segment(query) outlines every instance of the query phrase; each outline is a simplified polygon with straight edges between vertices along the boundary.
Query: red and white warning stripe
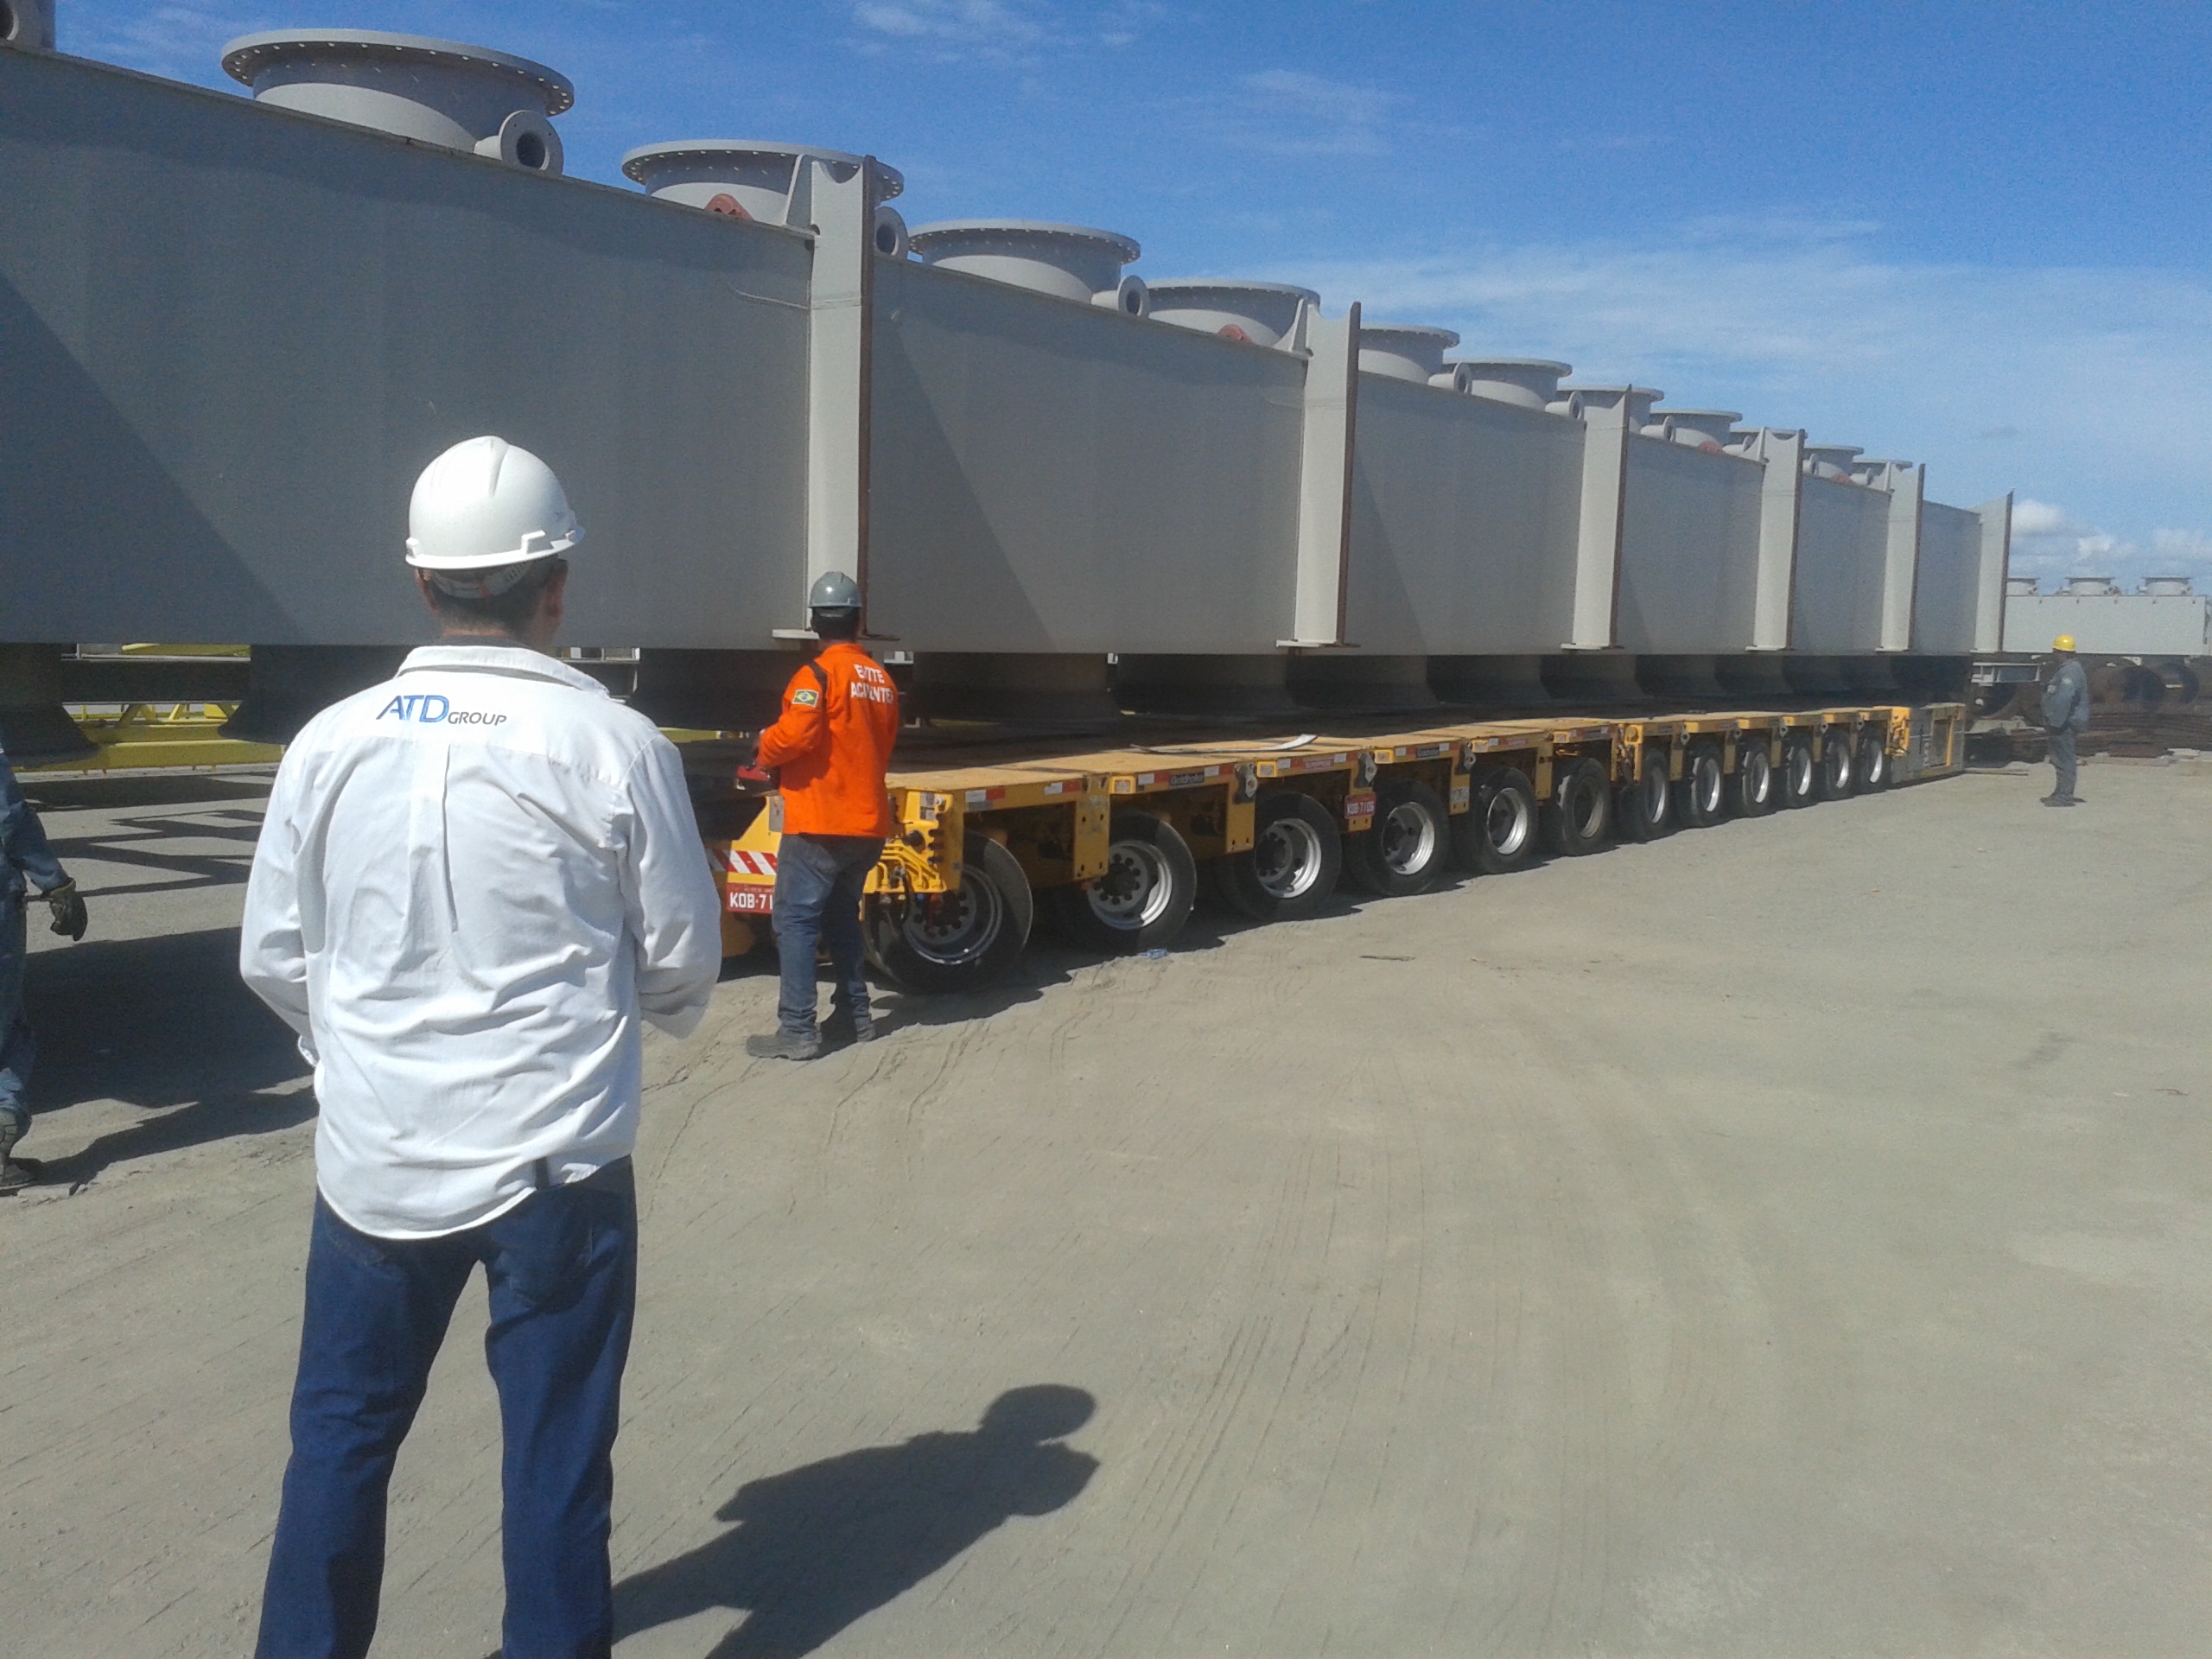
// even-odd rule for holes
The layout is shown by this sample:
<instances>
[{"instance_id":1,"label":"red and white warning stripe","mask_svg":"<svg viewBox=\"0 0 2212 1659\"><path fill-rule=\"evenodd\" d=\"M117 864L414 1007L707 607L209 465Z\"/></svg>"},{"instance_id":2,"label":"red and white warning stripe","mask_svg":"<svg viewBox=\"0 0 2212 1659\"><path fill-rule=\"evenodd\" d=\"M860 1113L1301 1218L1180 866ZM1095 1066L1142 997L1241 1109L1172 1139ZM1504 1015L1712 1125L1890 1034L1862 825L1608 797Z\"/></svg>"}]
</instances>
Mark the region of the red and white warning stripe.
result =
<instances>
[{"instance_id":1,"label":"red and white warning stripe","mask_svg":"<svg viewBox=\"0 0 2212 1659\"><path fill-rule=\"evenodd\" d=\"M774 853L749 851L730 847L720 847L712 849L713 861L720 871L729 875L773 878L777 872L777 858Z\"/></svg>"}]
</instances>

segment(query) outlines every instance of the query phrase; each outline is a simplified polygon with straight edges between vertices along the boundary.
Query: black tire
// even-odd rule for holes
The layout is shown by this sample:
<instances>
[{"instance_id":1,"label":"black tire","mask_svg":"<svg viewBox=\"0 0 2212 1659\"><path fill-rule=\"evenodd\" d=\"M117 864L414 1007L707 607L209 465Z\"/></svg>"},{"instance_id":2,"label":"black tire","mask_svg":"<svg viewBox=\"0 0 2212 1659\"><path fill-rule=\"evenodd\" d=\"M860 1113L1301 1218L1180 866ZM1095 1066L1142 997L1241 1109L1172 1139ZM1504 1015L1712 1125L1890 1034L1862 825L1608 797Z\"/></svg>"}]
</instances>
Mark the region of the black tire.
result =
<instances>
[{"instance_id":1,"label":"black tire","mask_svg":"<svg viewBox=\"0 0 2212 1659\"><path fill-rule=\"evenodd\" d=\"M1167 945L1187 922L1198 894L1198 868L1187 844L1171 823L1149 812L1130 810L1114 813L1109 824L1109 871L1090 886L1060 888L1053 893L1058 919L1066 935L1079 945L1108 955L1129 955Z\"/></svg>"},{"instance_id":2,"label":"black tire","mask_svg":"<svg viewBox=\"0 0 2212 1659\"><path fill-rule=\"evenodd\" d=\"M1864 728L1857 739L1855 788L1859 794L1878 793L1888 788L1893 779L1891 761L1886 747L1887 734L1885 727L1875 725Z\"/></svg>"},{"instance_id":3,"label":"black tire","mask_svg":"<svg viewBox=\"0 0 2212 1659\"><path fill-rule=\"evenodd\" d=\"M1691 743L1685 751L1682 778L1675 784L1676 819L1685 827L1704 828L1722 821L1727 815L1728 781L1719 746L1707 740Z\"/></svg>"},{"instance_id":4,"label":"black tire","mask_svg":"<svg viewBox=\"0 0 2212 1659\"><path fill-rule=\"evenodd\" d=\"M957 893L905 897L874 895L866 902L863 931L868 959L887 977L905 989L931 994L959 991L987 984L1005 972L1023 950L1034 921L1034 900L1026 875L1014 855L988 837L970 834L964 843L963 880Z\"/></svg>"},{"instance_id":5,"label":"black tire","mask_svg":"<svg viewBox=\"0 0 2212 1659\"><path fill-rule=\"evenodd\" d=\"M1815 756L1810 737L1802 732L1793 732L1783 741L1782 768L1777 780L1779 802L1783 807L1793 808L1808 805L1817 799L1821 767Z\"/></svg>"},{"instance_id":6,"label":"black tire","mask_svg":"<svg viewBox=\"0 0 2212 1659\"><path fill-rule=\"evenodd\" d=\"M1526 775L1515 767L1501 766L1485 769L1471 779L1470 810L1451 820L1451 842L1455 859L1464 869L1475 874L1506 874L1526 868L1538 855L1541 814L1534 789Z\"/></svg>"},{"instance_id":7,"label":"black tire","mask_svg":"<svg viewBox=\"0 0 2212 1659\"><path fill-rule=\"evenodd\" d=\"M1821 770L1817 791L1818 798L1825 802L1847 798L1854 792L1857 772L1854 735L1847 728L1828 728L1823 734Z\"/></svg>"},{"instance_id":8,"label":"black tire","mask_svg":"<svg viewBox=\"0 0 2212 1659\"><path fill-rule=\"evenodd\" d=\"M1336 816L1317 800L1293 790L1277 790L1261 796L1255 805L1255 847L1214 861L1216 889L1229 909L1255 921L1294 920L1311 917L1325 906L1336 887L1342 864L1342 837Z\"/></svg>"},{"instance_id":9,"label":"black tire","mask_svg":"<svg viewBox=\"0 0 2212 1659\"><path fill-rule=\"evenodd\" d=\"M1602 849L1607 843L1611 826L1611 791L1605 767L1594 759L1584 757L1560 761L1555 767L1553 796L1543 814L1547 838L1554 851L1564 856L1585 855Z\"/></svg>"},{"instance_id":10,"label":"black tire","mask_svg":"<svg viewBox=\"0 0 2212 1659\"><path fill-rule=\"evenodd\" d=\"M1781 775L1772 763L1769 741L1763 735L1738 740L1737 769L1731 778L1730 808L1738 817L1755 817L1772 814L1780 804Z\"/></svg>"},{"instance_id":11,"label":"black tire","mask_svg":"<svg viewBox=\"0 0 2212 1659\"><path fill-rule=\"evenodd\" d=\"M1381 897L1410 896L1431 888L1445 872L1449 856L1451 821L1446 804L1434 790L1415 779L1385 782L1378 788L1372 827L1349 838L1344 864L1362 891Z\"/></svg>"},{"instance_id":12,"label":"black tire","mask_svg":"<svg viewBox=\"0 0 2212 1659\"><path fill-rule=\"evenodd\" d=\"M1670 834L1675 826L1674 791L1668 776L1668 756L1655 747L1643 752L1643 777L1622 783L1615 791L1616 816L1620 836L1627 842L1647 842Z\"/></svg>"}]
</instances>

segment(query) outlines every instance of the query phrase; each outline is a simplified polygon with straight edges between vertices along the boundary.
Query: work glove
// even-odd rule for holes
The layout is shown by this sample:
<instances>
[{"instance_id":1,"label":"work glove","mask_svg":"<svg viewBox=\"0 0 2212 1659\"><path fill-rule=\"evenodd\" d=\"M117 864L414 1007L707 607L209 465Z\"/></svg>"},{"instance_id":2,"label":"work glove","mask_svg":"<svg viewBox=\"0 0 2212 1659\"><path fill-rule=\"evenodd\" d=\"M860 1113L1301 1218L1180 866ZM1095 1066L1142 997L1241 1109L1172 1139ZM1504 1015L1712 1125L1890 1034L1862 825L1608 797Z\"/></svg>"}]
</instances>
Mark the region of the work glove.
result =
<instances>
[{"instance_id":1,"label":"work glove","mask_svg":"<svg viewBox=\"0 0 2212 1659\"><path fill-rule=\"evenodd\" d=\"M88 927L88 914L86 904L74 882L71 880L42 894L52 912L51 931L58 935L66 935L73 942L81 940Z\"/></svg>"}]
</instances>

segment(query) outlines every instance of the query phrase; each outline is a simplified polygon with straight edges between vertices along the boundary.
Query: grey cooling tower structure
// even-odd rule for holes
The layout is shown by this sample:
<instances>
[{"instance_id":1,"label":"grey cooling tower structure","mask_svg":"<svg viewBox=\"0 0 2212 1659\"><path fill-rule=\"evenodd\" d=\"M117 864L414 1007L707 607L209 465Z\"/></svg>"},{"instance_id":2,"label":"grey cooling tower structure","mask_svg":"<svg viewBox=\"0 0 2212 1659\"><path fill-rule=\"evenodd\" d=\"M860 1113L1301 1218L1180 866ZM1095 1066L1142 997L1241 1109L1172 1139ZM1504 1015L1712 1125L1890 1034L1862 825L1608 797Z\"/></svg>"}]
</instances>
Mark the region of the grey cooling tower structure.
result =
<instances>
[{"instance_id":1,"label":"grey cooling tower structure","mask_svg":"<svg viewBox=\"0 0 2212 1659\"><path fill-rule=\"evenodd\" d=\"M1148 290L1141 278L1122 275L1122 267L1141 257L1141 245L1126 236L1090 227L1042 221L969 219L932 223L912 232L912 251L927 264L1068 299L1087 301L1135 318L1148 315Z\"/></svg>"},{"instance_id":2,"label":"grey cooling tower structure","mask_svg":"<svg viewBox=\"0 0 2212 1659\"><path fill-rule=\"evenodd\" d=\"M739 729L770 713L804 626L809 582L832 568L860 580L869 637L913 658L914 708L990 718L1110 717L1117 705L1200 712L1406 708L1432 700L1712 695L1724 685L1834 690L1891 683L1997 645L2010 509L2002 499L1970 512L1924 499L1924 472L1706 410L1656 410L1649 387L1561 387L1560 361L1445 354L1450 329L1363 324L1357 302L1330 316L1308 288L1205 278L1146 287L1126 271L1138 245L1116 232L1034 221L956 220L898 235L898 174L864 156L796 143L703 139L644 145L625 161L649 196L562 179L548 119L569 102L567 81L525 59L401 35L302 30L236 41L225 60L253 101L35 51L0 49L0 410L16 449L0 506L0 705L60 711L58 666L73 639L251 643L259 707L308 706L421 634L424 621L398 559L409 488L424 462L457 439L496 430L552 461L594 534L569 588L571 638L639 651L639 704L670 723Z\"/></svg>"},{"instance_id":3,"label":"grey cooling tower structure","mask_svg":"<svg viewBox=\"0 0 2212 1659\"><path fill-rule=\"evenodd\" d=\"M1446 359L1446 367L1466 371L1464 390L1470 394L1535 410L1544 410L1558 398L1559 382L1573 371L1570 364L1556 360L1538 359Z\"/></svg>"},{"instance_id":4,"label":"grey cooling tower structure","mask_svg":"<svg viewBox=\"0 0 2212 1659\"><path fill-rule=\"evenodd\" d=\"M1286 283L1195 279L1150 283L1150 315L1159 321L1247 343L1303 348L1299 334L1301 318L1318 310L1320 296L1313 289Z\"/></svg>"},{"instance_id":5,"label":"grey cooling tower structure","mask_svg":"<svg viewBox=\"0 0 2212 1659\"><path fill-rule=\"evenodd\" d=\"M52 50L55 48L54 0L0 0L0 42L31 50Z\"/></svg>"},{"instance_id":6,"label":"grey cooling tower structure","mask_svg":"<svg viewBox=\"0 0 2212 1659\"><path fill-rule=\"evenodd\" d=\"M257 33L232 41L221 53L225 72L252 90L257 100L427 143L489 156L530 171L559 175L565 162L562 143L549 119L572 107L575 90L566 77L533 60L474 45L380 31L328 29Z\"/></svg>"},{"instance_id":7,"label":"grey cooling tower structure","mask_svg":"<svg viewBox=\"0 0 2212 1659\"><path fill-rule=\"evenodd\" d=\"M666 142L634 148L622 157L622 172L656 197L739 219L807 228L811 221L803 213L800 188L809 162L822 162L835 182L843 182L865 163L861 156L811 146L759 141L709 139ZM906 257L909 234L902 217L887 203L904 192L904 175L879 162L873 240L875 252L893 259Z\"/></svg>"}]
</instances>

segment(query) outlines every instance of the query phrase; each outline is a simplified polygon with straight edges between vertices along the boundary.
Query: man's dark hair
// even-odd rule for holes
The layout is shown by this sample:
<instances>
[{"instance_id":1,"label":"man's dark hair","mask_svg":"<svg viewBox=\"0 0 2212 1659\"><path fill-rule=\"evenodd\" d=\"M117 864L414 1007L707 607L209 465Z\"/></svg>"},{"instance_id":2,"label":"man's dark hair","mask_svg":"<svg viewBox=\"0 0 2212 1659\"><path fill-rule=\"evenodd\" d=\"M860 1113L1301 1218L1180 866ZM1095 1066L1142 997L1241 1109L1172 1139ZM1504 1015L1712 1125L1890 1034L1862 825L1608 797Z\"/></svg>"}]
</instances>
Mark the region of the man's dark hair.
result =
<instances>
[{"instance_id":1,"label":"man's dark hair","mask_svg":"<svg viewBox=\"0 0 2212 1659\"><path fill-rule=\"evenodd\" d=\"M442 621L471 629L494 629L510 635L519 635L536 613L544 589L556 571L566 568L566 561L556 556L533 562L511 587L487 597L466 597L446 590L433 574L428 585L432 611Z\"/></svg>"},{"instance_id":2,"label":"man's dark hair","mask_svg":"<svg viewBox=\"0 0 2212 1659\"><path fill-rule=\"evenodd\" d=\"M815 633L823 640L850 641L858 639L861 625L861 612L856 608L815 609L810 614L810 624Z\"/></svg>"}]
</instances>

